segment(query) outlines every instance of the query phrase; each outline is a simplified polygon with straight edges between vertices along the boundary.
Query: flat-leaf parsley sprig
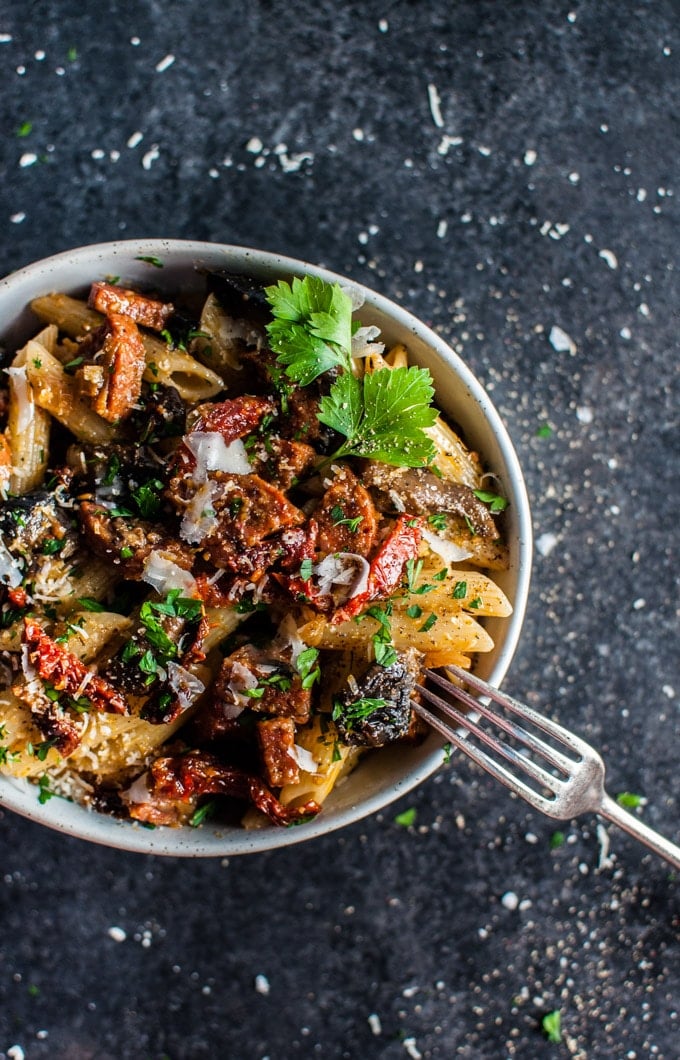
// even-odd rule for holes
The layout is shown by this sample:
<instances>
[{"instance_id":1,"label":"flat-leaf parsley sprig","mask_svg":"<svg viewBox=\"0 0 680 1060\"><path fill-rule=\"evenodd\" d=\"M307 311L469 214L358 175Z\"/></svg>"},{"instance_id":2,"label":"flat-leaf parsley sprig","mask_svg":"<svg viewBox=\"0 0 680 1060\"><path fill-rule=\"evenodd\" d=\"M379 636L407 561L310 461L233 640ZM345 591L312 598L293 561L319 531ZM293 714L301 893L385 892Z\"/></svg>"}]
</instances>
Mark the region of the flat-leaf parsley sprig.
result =
<instances>
[{"instance_id":1,"label":"flat-leaf parsley sprig","mask_svg":"<svg viewBox=\"0 0 680 1060\"><path fill-rule=\"evenodd\" d=\"M352 321L352 302L339 286L308 275L305 279L294 278L291 284L281 281L265 290L274 318L267 326L270 343L286 375L292 382L305 387L330 369L340 369L341 373L321 400L318 415L320 421L344 436L346 440L329 459L348 456L365 457L399 466L420 467L432 462L436 449L425 431L435 423L438 413L431 405L434 392L429 371L415 366L366 373L360 382L353 373L351 338L358 324Z\"/></svg>"}]
</instances>

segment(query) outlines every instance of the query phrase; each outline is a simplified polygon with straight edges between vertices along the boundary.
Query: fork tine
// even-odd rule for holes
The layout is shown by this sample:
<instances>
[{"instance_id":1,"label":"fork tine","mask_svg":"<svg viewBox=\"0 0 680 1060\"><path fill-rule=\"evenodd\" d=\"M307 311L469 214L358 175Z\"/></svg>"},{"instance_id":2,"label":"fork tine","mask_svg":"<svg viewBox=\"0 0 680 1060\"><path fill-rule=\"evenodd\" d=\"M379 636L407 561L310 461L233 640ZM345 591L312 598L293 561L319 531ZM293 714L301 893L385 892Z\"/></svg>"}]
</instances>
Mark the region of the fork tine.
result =
<instances>
[{"instance_id":1,"label":"fork tine","mask_svg":"<svg viewBox=\"0 0 680 1060\"><path fill-rule=\"evenodd\" d=\"M589 752L589 744L585 741L560 725L484 681L480 678L452 664L446 666L446 670L463 681L482 695L486 696L508 710L530 721L540 729L561 742L581 756ZM448 681L432 670L426 670L427 677L446 690L456 693L458 686ZM571 770L573 763L568 763Z\"/></svg>"},{"instance_id":2,"label":"fork tine","mask_svg":"<svg viewBox=\"0 0 680 1060\"><path fill-rule=\"evenodd\" d=\"M515 722L500 715L478 699L457 685L442 678L437 674L430 671L428 675L433 682L471 709L477 711L504 731L524 743L535 753L539 754L548 762L566 775L570 775L575 763L556 749L547 744ZM500 703L500 699L495 700Z\"/></svg>"},{"instance_id":3,"label":"fork tine","mask_svg":"<svg viewBox=\"0 0 680 1060\"><path fill-rule=\"evenodd\" d=\"M527 775L550 791L555 793L555 789L561 787L564 782L546 771L539 765L479 726L466 715L457 709L454 705L438 696L426 688L418 686L419 693L435 706L495 752L520 768ZM467 750L469 742L463 743L463 749ZM496 716L489 712L492 719L496 720Z\"/></svg>"},{"instance_id":4,"label":"fork tine","mask_svg":"<svg viewBox=\"0 0 680 1060\"><path fill-rule=\"evenodd\" d=\"M448 726L432 713L421 703L412 701L412 707L431 727L435 729L487 772L512 791L545 813L549 813L550 801L544 797L540 795L485 752L464 738L455 730Z\"/></svg>"}]
</instances>

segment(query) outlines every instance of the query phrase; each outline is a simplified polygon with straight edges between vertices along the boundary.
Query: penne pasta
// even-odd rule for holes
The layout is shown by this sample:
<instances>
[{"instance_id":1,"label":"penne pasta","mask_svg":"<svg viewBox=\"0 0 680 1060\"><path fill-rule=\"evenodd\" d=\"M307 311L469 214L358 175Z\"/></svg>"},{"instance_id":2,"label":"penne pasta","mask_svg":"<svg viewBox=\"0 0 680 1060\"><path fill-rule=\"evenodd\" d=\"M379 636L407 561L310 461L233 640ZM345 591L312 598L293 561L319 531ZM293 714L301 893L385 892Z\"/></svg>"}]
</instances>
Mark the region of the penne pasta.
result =
<instances>
[{"instance_id":1,"label":"penne pasta","mask_svg":"<svg viewBox=\"0 0 680 1060\"><path fill-rule=\"evenodd\" d=\"M33 392L35 404L56 419L81 441L102 444L112 441L116 435L115 428L106 422L94 412L85 399L78 391L73 378L67 375L59 361L46 351L40 357L26 363L26 373Z\"/></svg>"},{"instance_id":2,"label":"penne pasta","mask_svg":"<svg viewBox=\"0 0 680 1060\"><path fill-rule=\"evenodd\" d=\"M219 375L184 351L170 348L168 343L153 335L144 332L142 336L147 364L144 377L149 382L175 387L183 399L189 402L208 399L224 389L224 382ZM60 331L71 338L76 338L90 332L103 324L106 318L89 308L85 302L62 294L49 294L33 300L30 307L40 320L56 325Z\"/></svg>"},{"instance_id":3,"label":"penne pasta","mask_svg":"<svg viewBox=\"0 0 680 1060\"><path fill-rule=\"evenodd\" d=\"M11 454L12 467L9 479L9 491L16 495L22 495L37 487L43 482L48 463L51 419L47 412L36 406L35 393L30 381L29 367L42 364L44 358L50 356L56 342L57 328L49 325L34 340L30 340L15 357L9 370L10 386L10 403L6 441Z\"/></svg>"}]
</instances>

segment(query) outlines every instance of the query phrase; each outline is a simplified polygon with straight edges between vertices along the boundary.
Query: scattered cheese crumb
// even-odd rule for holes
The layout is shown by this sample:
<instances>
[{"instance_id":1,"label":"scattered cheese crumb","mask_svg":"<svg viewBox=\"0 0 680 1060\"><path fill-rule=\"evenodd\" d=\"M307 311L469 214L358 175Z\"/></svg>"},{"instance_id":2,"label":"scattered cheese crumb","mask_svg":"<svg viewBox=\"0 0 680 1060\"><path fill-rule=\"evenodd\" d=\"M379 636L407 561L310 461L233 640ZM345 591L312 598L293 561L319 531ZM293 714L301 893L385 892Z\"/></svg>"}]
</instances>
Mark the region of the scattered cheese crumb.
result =
<instances>
[{"instance_id":1,"label":"scattered cheese crumb","mask_svg":"<svg viewBox=\"0 0 680 1060\"><path fill-rule=\"evenodd\" d=\"M519 904L519 899L515 892L507 891L501 898L501 904L507 909L511 911L516 910Z\"/></svg>"},{"instance_id":2,"label":"scattered cheese crumb","mask_svg":"<svg viewBox=\"0 0 680 1060\"><path fill-rule=\"evenodd\" d=\"M251 137L245 146L246 151L253 154L259 154L263 149L263 143L260 138L255 136L256 137Z\"/></svg>"},{"instance_id":3,"label":"scattered cheese crumb","mask_svg":"<svg viewBox=\"0 0 680 1060\"><path fill-rule=\"evenodd\" d=\"M377 1014L373 1013L367 1017L367 1021L372 1032L374 1036L379 1036L382 1032L382 1028L380 1019Z\"/></svg>"},{"instance_id":4,"label":"scattered cheese crumb","mask_svg":"<svg viewBox=\"0 0 680 1060\"><path fill-rule=\"evenodd\" d=\"M580 179L580 173L574 171L568 174L568 179L571 183L575 185L579 183Z\"/></svg>"},{"instance_id":5,"label":"scattered cheese crumb","mask_svg":"<svg viewBox=\"0 0 680 1060\"><path fill-rule=\"evenodd\" d=\"M442 156L446 156L450 147L460 146L463 142L463 138L459 136L449 136L448 134L444 134L437 148L437 153Z\"/></svg>"},{"instance_id":6,"label":"scattered cheese crumb","mask_svg":"<svg viewBox=\"0 0 680 1060\"><path fill-rule=\"evenodd\" d=\"M436 234L438 238L443 239L446 235L448 226L448 222L444 219L439 221Z\"/></svg>"},{"instance_id":7,"label":"scattered cheese crumb","mask_svg":"<svg viewBox=\"0 0 680 1060\"><path fill-rule=\"evenodd\" d=\"M666 684L662 686L662 691L667 698L673 699L675 695L675 691L672 685Z\"/></svg>"},{"instance_id":8,"label":"scattered cheese crumb","mask_svg":"<svg viewBox=\"0 0 680 1060\"><path fill-rule=\"evenodd\" d=\"M557 543L557 536L553 533L547 532L541 535L540 535L536 542L536 547L539 553L544 557L549 555L555 547Z\"/></svg>"},{"instance_id":9,"label":"scattered cheese crumb","mask_svg":"<svg viewBox=\"0 0 680 1060\"><path fill-rule=\"evenodd\" d=\"M440 129L444 127L444 123L441 112L441 100L437 89L435 85L430 82L427 87L429 105L433 121L436 127Z\"/></svg>"},{"instance_id":10,"label":"scattered cheese crumb","mask_svg":"<svg viewBox=\"0 0 680 1060\"><path fill-rule=\"evenodd\" d=\"M10 216L10 222L14 224L18 224L23 222L26 217L26 212L20 211L15 213Z\"/></svg>"},{"instance_id":11,"label":"scattered cheese crumb","mask_svg":"<svg viewBox=\"0 0 680 1060\"><path fill-rule=\"evenodd\" d=\"M156 64L155 69L158 72L163 72L169 68L175 61L175 56L172 54L168 54Z\"/></svg>"},{"instance_id":12,"label":"scattered cheese crumb","mask_svg":"<svg viewBox=\"0 0 680 1060\"><path fill-rule=\"evenodd\" d=\"M25 1060L25 1054L23 1048L19 1045L13 1045L7 1049L7 1057L11 1060Z\"/></svg>"},{"instance_id":13,"label":"scattered cheese crumb","mask_svg":"<svg viewBox=\"0 0 680 1060\"><path fill-rule=\"evenodd\" d=\"M113 926L108 929L107 934L112 940L119 943L125 941L127 937L125 930L118 926Z\"/></svg>"},{"instance_id":14,"label":"scattered cheese crumb","mask_svg":"<svg viewBox=\"0 0 680 1060\"><path fill-rule=\"evenodd\" d=\"M145 170L149 171L154 161L156 161L160 156L159 148L157 144L153 144L149 151L145 153L142 159L142 166Z\"/></svg>"},{"instance_id":15,"label":"scattered cheese crumb","mask_svg":"<svg viewBox=\"0 0 680 1060\"><path fill-rule=\"evenodd\" d=\"M594 415L592 408L588 406L579 406L576 410L576 416L580 423L587 424L592 423Z\"/></svg>"},{"instance_id":16,"label":"scattered cheese crumb","mask_svg":"<svg viewBox=\"0 0 680 1060\"><path fill-rule=\"evenodd\" d=\"M128 138L127 143L127 147L133 149L141 143L143 139L143 134L141 131L137 130Z\"/></svg>"},{"instance_id":17,"label":"scattered cheese crumb","mask_svg":"<svg viewBox=\"0 0 680 1060\"><path fill-rule=\"evenodd\" d=\"M641 315L645 317L649 317L650 313L649 306L643 302L638 306L638 310Z\"/></svg>"},{"instance_id":18,"label":"scattered cheese crumb","mask_svg":"<svg viewBox=\"0 0 680 1060\"><path fill-rule=\"evenodd\" d=\"M270 983L266 976L262 974L258 974L255 978L254 983L255 991L264 996L270 995Z\"/></svg>"},{"instance_id":19,"label":"scattered cheese crumb","mask_svg":"<svg viewBox=\"0 0 680 1060\"><path fill-rule=\"evenodd\" d=\"M402 1043L411 1060L422 1060L422 1055L416 1045L416 1040L413 1036L408 1038L404 1038Z\"/></svg>"},{"instance_id":20,"label":"scattered cheese crumb","mask_svg":"<svg viewBox=\"0 0 680 1060\"><path fill-rule=\"evenodd\" d=\"M364 130L358 127L353 129L352 133L353 137L356 141L361 142L364 140Z\"/></svg>"},{"instance_id":21,"label":"scattered cheese crumb","mask_svg":"<svg viewBox=\"0 0 680 1060\"><path fill-rule=\"evenodd\" d=\"M552 325L549 335L549 341L553 348L558 352L568 352L572 355L576 353L576 344L573 340L562 328L557 325Z\"/></svg>"},{"instance_id":22,"label":"scattered cheese crumb","mask_svg":"<svg viewBox=\"0 0 680 1060\"><path fill-rule=\"evenodd\" d=\"M625 326L620 329L619 335L624 339L627 340L631 339L632 335L630 328Z\"/></svg>"},{"instance_id":23,"label":"scattered cheese crumb","mask_svg":"<svg viewBox=\"0 0 680 1060\"><path fill-rule=\"evenodd\" d=\"M102 149L98 148L91 151L91 157L96 160L99 160L105 158L105 153Z\"/></svg>"},{"instance_id":24,"label":"scattered cheese crumb","mask_svg":"<svg viewBox=\"0 0 680 1060\"><path fill-rule=\"evenodd\" d=\"M12 38L11 34L5 33L0 33L0 44L8 43L12 42Z\"/></svg>"},{"instance_id":25,"label":"scattered cheese crumb","mask_svg":"<svg viewBox=\"0 0 680 1060\"><path fill-rule=\"evenodd\" d=\"M639 610L643 609L646 605L646 600L643 598L638 598L633 602L632 606L634 610Z\"/></svg>"},{"instance_id":26,"label":"scattered cheese crumb","mask_svg":"<svg viewBox=\"0 0 680 1060\"><path fill-rule=\"evenodd\" d=\"M386 33L389 27L388 20L384 18L381 18L378 23L378 27L381 33Z\"/></svg>"},{"instance_id":27,"label":"scattered cheese crumb","mask_svg":"<svg viewBox=\"0 0 680 1060\"><path fill-rule=\"evenodd\" d=\"M31 166L37 162L38 158L36 154L32 152L29 152L22 154L19 160L19 167L24 168Z\"/></svg>"},{"instance_id":28,"label":"scattered cheese crumb","mask_svg":"<svg viewBox=\"0 0 680 1060\"><path fill-rule=\"evenodd\" d=\"M645 188L640 188L637 190L636 197L637 201L641 203L645 201L647 197L647 192Z\"/></svg>"},{"instance_id":29,"label":"scattered cheese crumb","mask_svg":"<svg viewBox=\"0 0 680 1060\"><path fill-rule=\"evenodd\" d=\"M618 267L618 261L616 255L611 250L605 249L599 250L599 257L605 261L609 268L613 270Z\"/></svg>"},{"instance_id":30,"label":"scattered cheese crumb","mask_svg":"<svg viewBox=\"0 0 680 1060\"><path fill-rule=\"evenodd\" d=\"M532 149L527 149L524 154L523 159L525 165L529 166L533 166L537 160L537 152Z\"/></svg>"}]
</instances>

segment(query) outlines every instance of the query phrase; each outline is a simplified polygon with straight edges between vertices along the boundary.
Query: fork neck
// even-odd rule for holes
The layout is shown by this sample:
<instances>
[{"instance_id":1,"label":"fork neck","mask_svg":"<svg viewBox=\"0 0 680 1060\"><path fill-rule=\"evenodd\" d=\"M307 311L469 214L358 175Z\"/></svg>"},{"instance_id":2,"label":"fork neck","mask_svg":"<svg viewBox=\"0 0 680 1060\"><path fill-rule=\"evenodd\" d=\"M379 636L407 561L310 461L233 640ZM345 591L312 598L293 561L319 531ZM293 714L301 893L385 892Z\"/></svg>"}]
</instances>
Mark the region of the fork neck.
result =
<instances>
[{"instance_id":1,"label":"fork neck","mask_svg":"<svg viewBox=\"0 0 680 1060\"><path fill-rule=\"evenodd\" d=\"M605 793L601 805L597 812L602 816L616 824L630 835L642 842L650 849L673 865L676 869L680 870L680 847L664 837L645 824L638 818L624 809L613 799Z\"/></svg>"}]
</instances>

